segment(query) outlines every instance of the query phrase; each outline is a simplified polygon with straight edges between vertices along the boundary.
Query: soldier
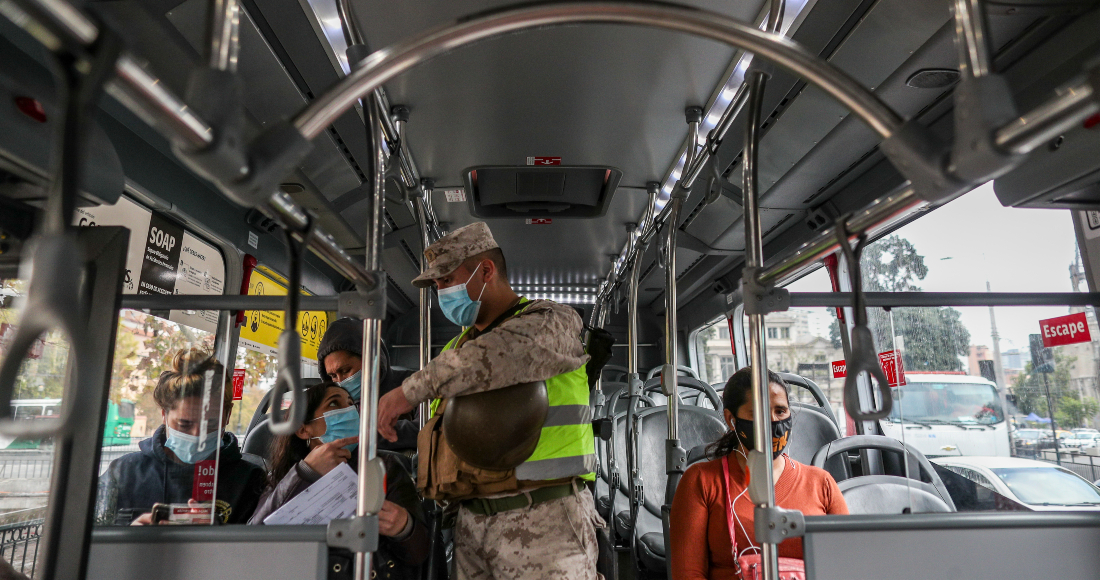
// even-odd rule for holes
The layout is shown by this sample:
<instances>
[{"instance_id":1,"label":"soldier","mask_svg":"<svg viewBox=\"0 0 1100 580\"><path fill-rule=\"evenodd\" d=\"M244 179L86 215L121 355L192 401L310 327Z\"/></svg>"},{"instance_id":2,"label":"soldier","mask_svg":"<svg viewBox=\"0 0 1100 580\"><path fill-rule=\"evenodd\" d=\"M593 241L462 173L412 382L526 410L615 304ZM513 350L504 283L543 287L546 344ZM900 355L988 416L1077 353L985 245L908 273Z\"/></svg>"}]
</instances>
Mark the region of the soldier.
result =
<instances>
[{"instance_id":1,"label":"soldier","mask_svg":"<svg viewBox=\"0 0 1100 580\"><path fill-rule=\"evenodd\" d=\"M459 579L563 578L596 579L597 546L594 528L604 527L584 481L594 480L595 453L585 364L588 358L579 339L583 323L574 309L544 300L529 301L518 296L509 285L503 254L485 223L478 222L452 232L424 250L429 267L412 282L419 287L435 285L443 313L458 326L469 327L424 368L379 400L379 433L388 440L396 438L395 419L421 402L495 390L526 382L545 381L550 407L533 454L511 471L494 471L476 468L455 457L437 424L446 411L446 401L420 434L418 486L426 497L446 501L451 508L457 505L455 540L455 568ZM483 428L496 429L489 421Z\"/></svg>"}]
</instances>

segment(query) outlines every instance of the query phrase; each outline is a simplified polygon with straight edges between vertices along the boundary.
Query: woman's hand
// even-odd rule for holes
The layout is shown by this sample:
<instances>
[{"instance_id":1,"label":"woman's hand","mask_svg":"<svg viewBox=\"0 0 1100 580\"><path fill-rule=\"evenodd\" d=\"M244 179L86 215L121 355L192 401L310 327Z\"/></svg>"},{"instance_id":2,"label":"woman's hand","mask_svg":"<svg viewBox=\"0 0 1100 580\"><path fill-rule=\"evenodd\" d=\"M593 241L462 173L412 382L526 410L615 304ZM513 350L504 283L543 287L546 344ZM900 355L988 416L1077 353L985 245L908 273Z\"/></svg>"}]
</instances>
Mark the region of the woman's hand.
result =
<instances>
[{"instance_id":1,"label":"woman's hand","mask_svg":"<svg viewBox=\"0 0 1100 580\"><path fill-rule=\"evenodd\" d=\"M399 535L405 528L408 523L409 518L409 514L407 510L388 500L384 502L378 515L379 519L379 532L381 536L393 537Z\"/></svg>"},{"instance_id":2,"label":"woman's hand","mask_svg":"<svg viewBox=\"0 0 1100 580\"><path fill-rule=\"evenodd\" d=\"M304 460L307 465L319 474L323 476L342 463L346 463L351 458L351 452L343 447L358 442L359 436L354 436L335 440L329 443L323 444L311 450Z\"/></svg>"},{"instance_id":3,"label":"woman's hand","mask_svg":"<svg viewBox=\"0 0 1100 580\"><path fill-rule=\"evenodd\" d=\"M141 515L130 523L131 526L144 526L153 525L151 512L148 512Z\"/></svg>"}]
</instances>

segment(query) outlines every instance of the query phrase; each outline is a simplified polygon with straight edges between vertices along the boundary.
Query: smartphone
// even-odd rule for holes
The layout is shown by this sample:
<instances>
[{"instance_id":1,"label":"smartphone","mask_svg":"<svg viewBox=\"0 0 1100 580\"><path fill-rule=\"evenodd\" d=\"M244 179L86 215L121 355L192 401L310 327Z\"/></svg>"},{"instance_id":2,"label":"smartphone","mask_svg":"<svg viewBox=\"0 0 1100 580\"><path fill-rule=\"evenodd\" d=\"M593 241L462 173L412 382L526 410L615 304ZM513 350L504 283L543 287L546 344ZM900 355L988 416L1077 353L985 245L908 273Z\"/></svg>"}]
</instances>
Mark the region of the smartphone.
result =
<instances>
[{"instance_id":1,"label":"smartphone","mask_svg":"<svg viewBox=\"0 0 1100 580\"><path fill-rule=\"evenodd\" d=\"M186 504L175 504L155 503L151 511L151 519L153 524L180 525L210 525L212 518L212 509L209 504L193 507Z\"/></svg>"}]
</instances>

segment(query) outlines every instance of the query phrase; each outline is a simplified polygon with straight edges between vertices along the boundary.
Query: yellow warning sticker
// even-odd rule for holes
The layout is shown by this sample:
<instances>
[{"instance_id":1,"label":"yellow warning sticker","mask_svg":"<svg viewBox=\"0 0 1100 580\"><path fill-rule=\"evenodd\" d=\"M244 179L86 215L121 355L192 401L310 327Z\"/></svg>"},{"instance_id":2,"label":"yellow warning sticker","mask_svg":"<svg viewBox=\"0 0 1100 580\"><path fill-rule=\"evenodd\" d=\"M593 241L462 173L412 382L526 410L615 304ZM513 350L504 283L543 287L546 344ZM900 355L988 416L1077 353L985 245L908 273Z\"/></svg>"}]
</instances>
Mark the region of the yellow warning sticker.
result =
<instances>
[{"instance_id":1,"label":"yellow warning sticker","mask_svg":"<svg viewBox=\"0 0 1100 580\"><path fill-rule=\"evenodd\" d=\"M285 314L281 309L277 311L246 311L240 334L241 346L269 355L277 355L278 336L283 331ZM301 354L304 360L315 361L320 341L326 330L329 322L328 313L323 311L300 311L298 323L298 332L302 339ZM253 271L250 277L248 295L286 296L287 292L285 286L257 271Z\"/></svg>"}]
</instances>

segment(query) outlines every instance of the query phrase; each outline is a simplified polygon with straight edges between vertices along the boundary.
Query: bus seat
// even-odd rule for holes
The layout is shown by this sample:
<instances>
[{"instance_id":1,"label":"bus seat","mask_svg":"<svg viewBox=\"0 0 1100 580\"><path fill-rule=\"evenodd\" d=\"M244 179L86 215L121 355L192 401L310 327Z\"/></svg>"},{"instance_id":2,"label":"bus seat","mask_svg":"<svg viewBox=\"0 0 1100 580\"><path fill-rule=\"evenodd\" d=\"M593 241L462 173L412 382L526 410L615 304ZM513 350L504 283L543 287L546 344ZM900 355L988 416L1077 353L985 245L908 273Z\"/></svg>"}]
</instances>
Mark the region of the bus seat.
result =
<instances>
[{"instance_id":1,"label":"bus seat","mask_svg":"<svg viewBox=\"0 0 1100 580\"><path fill-rule=\"evenodd\" d=\"M242 460L262 468L265 473L269 473L270 467L267 460L262 456L255 454L246 452L242 452Z\"/></svg>"},{"instance_id":2,"label":"bus seat","mask_svg":"<svg viewBox=\"0 0 1100 580\"><path fill-rule=\"evenodd\" d=\"M830 417L835 424L839 423L834 415L829 401L825 394L815 382L799 375L788 373L778 373L793 388L800 388L810 393L813 398L818 402L817 407Z\"/></svg>"},{"instance_id":3,"label":"bus seat","mask_svg":"<svg viewBox=\"0 0 1100 580\"><path fill-rule=\"evenodd\" d=\"M266 461L270 460L271 446L273 438L268 421L265 419L247 432L242 445L242 454L249 454L261 457Z\"/></svg>"},{"instance_id":4,"label":"bus seat","mask_svg":"<svg viewBox=\"0 0 1100 580\"><path fill-rule=\"evenodd\" d=\"M662 506L665 502L667 479L664 453L645 453L638 458L638 465L643 484L643 506L634 527L633 536L640 566L652 574L662 575L665 569L664 536L661 514ZM727 431L725 424L718 412L694 406L681 406L679 412L679 437L682 447L689 449L714 442ZM667 437L667 407L655 407L639 411L638 445L642 449L664 449ZM649 549L648 544L661 545L660 551ZM649 535L648 543L641 540Z\"/></svg>"},{"instance_id":5,"label":"bus seat","mask_svg":"<svg viewBox=\"0 0 1100 580\"><path fill-rule=\"evenodd\" d=\"M609 377L615 381L625 380L626 374L627 376L629 372L626 367L620 365L606 364L601 370L601 377Z\"/></svg>"},{"instance_id":6,"label":"bus seat","mask_svg":"<svg viewBox=\"0 0 1100 580\"><path fill-rule=\"evenodd\" d=\"M690 466L698 462L708 460L707 449L710 445L710 443L703 443L695 446L688 450L687 455L687 465Z\"/></svg>"},{"instance_id":7,"label":"bus seat","mask_svg":"<svg viewBox=\"0 0 1100 580\"><path fill-rule=\"evenodd\" d=\"M788 449L788 455L795 460L805 464L810 464L815 454L826 445L841 438L839 430L834 421L819 408L810 404L795 402L791 402L791 409L793 420ZM838 463L845 458L835 456L831 461Z\"/></svg>"},{"instance_id":8,"label":"bus seat","mask_svg":"<svg viewBox=\"0 0 1100 580\"><path fill-rule=\"evenodd\" d=\"M827 444L816 453L812 461L812 465L828 470L838 482L842 490L854 487L882 484L879 492L862 488L857 494L872 497L878 492L883 498L891 496L886 486L899 483L906 494L904 498L908 502L904 464L900 458L907 457L909 466L910 489L921 488L933 494L954 512L956 507L940 477L926 457L918 450L893 438L875 435L858 435L837 440ZM835 458L847 458L848 454L857 451L878 451L885 457L881 465L890 473L867 473L866 468L860 476L854 478L847 472L848 462L836 464L828 460ZM880 476L895 478L890 480L868 479ZM882 506L892 507L888 500L882 499ZM847 483L863 479L863 484ZM917 511L916 498L914 494L914 511ZM843 466L844 472L833 470ZM880 512L863 512L868 513L884 513Z\"/></svg>"},{"instance_id":9,"label":"bus seat","mask_svg":"<svg viewBox=\"0 0 1100 580\"><path fill-rule=\"evenodd\" d=\"M717 402L717 408L721 409L721 398L711 385L689 376L679 376L678 381L678 389L682 405L691 405L714 409ZM661 381L660 377L654 377L644 381L643 392L655 401L656 405L667 405L667 398L660 389Z\"/></svg>"},{"instance_id":10,"label":"bus seat","mask_svg":"<svg viewBox=\"0 0 1100 580\"><path fill-rule=\"evenodd\" d=\"M241 452L256 455L264 459L265 463L270 460L270 448L272 437L268 424L270 401L272 391L268 390L262 397L251 419L241 444ZM303 389L319 383L323 381L315 377L301 379Z\"/></svg>"},{"instance_id":11,"label":"bus seat","mask_svg":"<svg viewBox=\"0 0 1100 580\"><path fill-rule=\"evenodd\" d=\"M699 380L698 374L695 369L684 365L677 365L677 375L686 376ZM645 380L648 381L658 375L662 371L663 365L659 365L650 369L646 374Z\"/></svg>"},{"instance_id":12,"label":"bus seat","mask_svg":"<svg viewBox=\"0 0 1100 580\"><path fill-rule=\"evenodd\" d=\"M851 514L902 514L911 509L911 513L930 513L955 512L954 506L947 503L939 496L934 486L923 482L890 475L872 475L852 478L843 481L838 484Z\"/></svg>"}]
</instances>

